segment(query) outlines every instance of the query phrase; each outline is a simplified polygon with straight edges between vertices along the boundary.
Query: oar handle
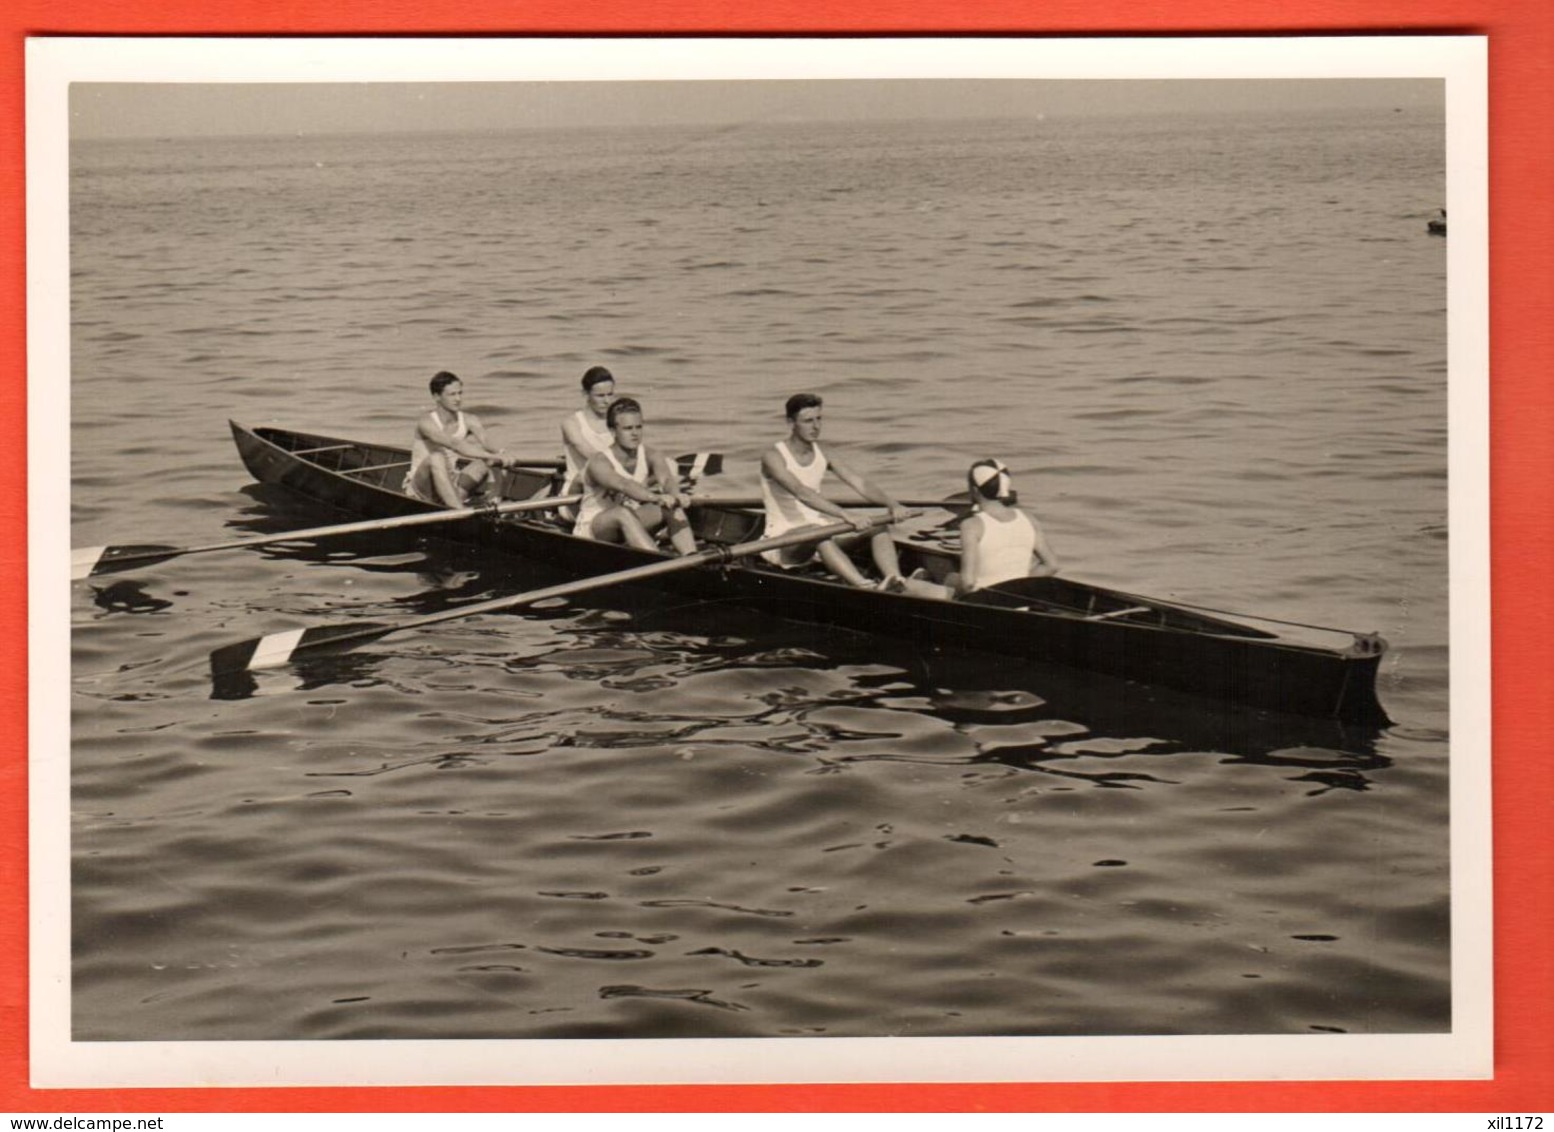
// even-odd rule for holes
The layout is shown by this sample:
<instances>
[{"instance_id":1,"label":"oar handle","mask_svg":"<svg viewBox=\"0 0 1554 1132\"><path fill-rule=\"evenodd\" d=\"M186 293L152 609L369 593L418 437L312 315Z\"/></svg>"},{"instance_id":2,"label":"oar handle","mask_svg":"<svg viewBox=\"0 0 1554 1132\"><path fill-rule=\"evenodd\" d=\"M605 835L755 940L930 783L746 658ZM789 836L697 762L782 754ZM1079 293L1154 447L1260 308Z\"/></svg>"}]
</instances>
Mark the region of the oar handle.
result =
<instances>
[{"instance_id":1,"label":"oar handle","mask_svg":"<svg viewBox=\"0 0 1554 1132\"><path fill-rule=\"evenodd\" d=\"M564 469L566 465L565 460L553 457L541 458L509 457L500 460L497 465L504 468L538 469L555 470Z\"/></svg>"},{"instance_id":2,"label":"oar handle","mask_svg":"<svg viewBox=\"0 0 1554 1132\"><path fill-rule=\"evenodd\" d=\"M751 509L764 507L764 499L754 496L692 496L690 502L693 507L700 506ZM959 510L969 509L973 504L965 498L948 498L939 500L921 499L896 500L899 506L910 508ZM843 508L880 508L888 505L858 498L854 499L833 499L828 501Z\"/></svg>"}]
</instances>

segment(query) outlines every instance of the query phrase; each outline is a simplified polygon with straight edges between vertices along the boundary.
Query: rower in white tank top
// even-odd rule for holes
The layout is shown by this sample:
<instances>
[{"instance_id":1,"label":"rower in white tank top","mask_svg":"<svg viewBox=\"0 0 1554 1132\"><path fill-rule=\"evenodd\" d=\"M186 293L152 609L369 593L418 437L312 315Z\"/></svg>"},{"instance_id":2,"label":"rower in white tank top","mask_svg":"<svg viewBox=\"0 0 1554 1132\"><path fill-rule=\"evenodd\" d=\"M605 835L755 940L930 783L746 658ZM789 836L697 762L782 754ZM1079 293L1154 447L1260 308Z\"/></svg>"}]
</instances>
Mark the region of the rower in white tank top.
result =
<instances>
[{"instance_id":1,"label":"rower in white tank top","mask_svg":"<svg viewBox=\"0 0 1554 1132\"><path fill-rule=\"evenodd\" d=\"M697 547L688 516L689 496L678 489L674 464L643 443L645 423L642 407L634 398L622 397L613 401L605 417L615 440L610 447L590 458L582 476L585 494L574 534L603 542L622 543L637 550L661 553L654 535L662 529L677 554L695 554Z\"/></svg>"},{"instance_id":2,"label":"rower in white tank top","mask_svg":"<svg viewBox=\"0 0 1554 1132\"><path fill-rule=\"evenodd\" d=\"M855 587L896 589L902 584L898 557L891 531L875 520L829 501L820 489L823 479L832 474L870 503L886 509L891 522L898 522L908 514L888 493L840 460L821 451L818 442L822 426L822 397L812 393L799 393L789 397L784 408L791 435L765 451L760 465L766 536L790 533L799 528L836 528L839 520L854 529L807 546L797 545L763 553L765 560L780 567L801 566L817 556L828 572ZM871 581L849 555L860 540L866 539L880 581Z\"/></svg>"},{"instance_id":3,"label":"rower in white tank top","mask_svg":"<svg viewBox=\"0 0 1554 1132\"><path fill-rule=\"evenodd\" d=\"M411 461L403 486L405 493L417 498L421 498L414 486L417 473L421 467L433 453L433 449L425 442L418 428L413 438L411 450ZM437 412L434 408L427 416L434 422L440 425L451 439L460 439L468 434L468 427L462 411L457 412L454 424L450 427L442 423ZM433 497L429 502L437 502ZM452 455L450 450L438 450L448 452Z\"/></svg>"},{"instance_id":4,"label":"rower in white tank top","mask_svg":"<svg viewBox=\"0 0 1554 1132\"><path fill-rule=\"evenodd\" d=\"M563 496L575 495L583 489L583 474L589 459L594 455L611 447L613 443L613 435L603 420L595 416L587 407L579 410L564 422L562 432L566 466L564 479L559 494ZM578 505L559 508L558 514L564 519L574 519L579 513ZM596 425L604 431L595 431Z\"/></svg>"},{"instance_id":5,"label":"rower in white tank top","mask_svg":"<svg viewBox=\"0 0 1554 1132\"><path fill-rule=\"evenodd\" d=\"M978 590L1009 580L1028 576L1038 537L1037 529L1030 517L1023 512L1009 508L1000 518L986 512L981 513L982 532L978 547L975 576L965 576L965 590Z\"/></svg>"},{"instance_id":6,"label":"rower in white tank top","mask_svg":"<svg viewBox=\"0 0 1554 1132\"><path fill-rule=\"evenodd\" d=\"M587 408L576 410L568 420L576 425L572 430L562 429L566 466L566 477L568 485L579 482L588 461L594 454L610 447L613 442L613 436L604 420ZM573 442L575 438L581 442L581 446ZM564 489L563 494L570 493Z\"/></svg>"},{"instance_id":7,"label":"rower in white tank top","mask_svg":"<svg viewBox=\"0 0 1554 1132\"><path fill-rule=\"evenodd\" d=\"M480 419L474 414L462 412L463 382L449 371L440 371L427 384L437 407L416 420L409 468L403 484L404 493L416 499L450 508L495 502L500 498L501 485L493 470L509 465L505 453L491 447Z\"/></svg>"},{"instance_id":8,"label":"rower in white tank top","mask_svg":"<svg viewBox=\"0 0 1554 1132\"><path fill-rule=\"evenodd\" d=\"M763 468L760 480L765 516L764 538L773 537L801 527L827 525L835 520L821 513L799 499L780 484L770 479ZM819 492L828 468L828 462L818 443L813 444L813 458L808 465L801 464L793 455L786 441L779 441L774 446L788 471L804 486L814 491Z\"/></svg>"},{"instance_id":9,"label":"rower in white tank top","mask_svg":"<svg viewBox=\"0 0 1554 1132\"><path fill-rule=\"evenodd\" d=\"M581 385L586 403L584 407L563 419L561 426L565 465L560 495L575 495L581 491L583 470L592 456L612 445L613 437L607 419L609 408L616 398L614 376L604 366L592 366L583 375ZM574 519L578 509L573 506L561 509L561 518Z\"/></svg>"},{"instance_id":10,"label":"rower in white tank top","mask_svg":"<svg viewBox=\"0 0 1554 1132\"><path fill-rule=\"evenodd\" d=\"M585 495L579 506L573 533L579 537L595 538L591 523L603 512L618 505L634 510L640 506L639 502L619 492L607 489L595 483L585 466L580 484ZM644 485L648 482L650 467L645 448L638 447L634 467L629 470L622 465L612 447L608 446L602 450L604 456L621 476Z\"/></svg>"}]
</instances>

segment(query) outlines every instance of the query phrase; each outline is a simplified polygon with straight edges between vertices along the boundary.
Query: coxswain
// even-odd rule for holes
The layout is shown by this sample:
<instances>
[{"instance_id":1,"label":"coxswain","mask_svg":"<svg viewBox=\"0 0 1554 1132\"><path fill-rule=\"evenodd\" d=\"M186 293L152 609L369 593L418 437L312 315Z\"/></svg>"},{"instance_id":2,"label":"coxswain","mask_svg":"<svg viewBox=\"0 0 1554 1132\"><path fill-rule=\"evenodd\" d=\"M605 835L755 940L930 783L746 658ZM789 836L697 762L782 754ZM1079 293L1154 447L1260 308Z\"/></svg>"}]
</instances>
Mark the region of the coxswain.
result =
<instances>
[{"instance_id":1,"label":"coxswain","mask_svg":"<svg viewBox=\"0 0 1554 1132\"><path fill-rule=\"evenodd\" d=\"M455 374L442 370L428 383L436 407L418 420L412 445L410 466L403 485L404 492L427 503L440 503L452 509L497 501L500 493L493 470L507 464L506 453L492 449L479 418L462 410L463 384Z\"/></svg>"},{"instance_id":2,"label":"coxswain","mask_svg":"<svg viewBox=\"0 0 1554 1132\"><path fill-rule=\"evenodd\" d=\"M643 443L644 420L641 405L630 397L619 397L607 408L606 420L612 436L612 445L588 458L580 483L584 494L574 526L574 535L606 542L625 543L642 550L657 550L653 533L664 527L674 548L682 555L694 553L697 549L686 511L690 497L678 490L677 474L673 463Z\"/></svg>"},{"instance_id":3,"label":"coxswain","mask_svg":"<svg viewBox=\"0 0 1554 1132\"><path fill-rule=\"evenodd\" d=\"M1035 517L1013 505L1014 495L1007 467L997 460L985 459L974 462L968 471L969 494L974 508L960 525L961 552L959 570L949 574L941 585L915 575L906 580L907 591L919 597L959 598L999 583L1029 576L1046 577L1058 573L1058 561Z\"/></svg>"},{"instance_id":4,"label":"coxswain","mask_svg":"<svg viewBox=\"0 0 1554 1132\"><path fill-rule=\"evenodd\" d=\"M888 529L879 529L869 539L873 560L882 577L878 582L867 578L849 556L848 550L856 545L875 520L856 511L850 512L822 495L822 483L829 470L866 500L886 508L892 523L906 518L906 510L873 482L824 452L817 442L822 430L823 399L815 393L798 393L789 398L784 409L791 428L790 435L765 452L761 464L761 488L765 511L764 537L778 536L793 530L834 524L838 520L850 522L858 533L763 553L767 560L782 567L801 566L817 555L827 570L856 587L899 591L904 587L893 537Z\"/></svg>"}]
</instances>

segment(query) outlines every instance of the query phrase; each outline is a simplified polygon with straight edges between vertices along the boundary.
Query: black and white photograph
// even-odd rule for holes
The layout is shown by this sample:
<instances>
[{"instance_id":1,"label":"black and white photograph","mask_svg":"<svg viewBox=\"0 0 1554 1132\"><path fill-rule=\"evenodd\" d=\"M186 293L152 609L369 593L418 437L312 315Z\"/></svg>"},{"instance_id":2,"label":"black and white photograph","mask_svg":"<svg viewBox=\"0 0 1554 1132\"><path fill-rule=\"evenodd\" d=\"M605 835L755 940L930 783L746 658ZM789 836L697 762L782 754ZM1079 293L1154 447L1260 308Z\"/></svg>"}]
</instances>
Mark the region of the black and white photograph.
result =
<instances>
[{"instance_id":1,"label":"black and white photograph","mask_svg":"<svg viewBox=\"0 0 1554 1132\"><path fill-rule=\"evenodd\" d=\"M1489 1073L1486 323L1482 40L1426 37L1344 41L51 41L29 58L34 893L34 1075L68 1085L1470 1077Z\"/></svg>"}]
</instances>

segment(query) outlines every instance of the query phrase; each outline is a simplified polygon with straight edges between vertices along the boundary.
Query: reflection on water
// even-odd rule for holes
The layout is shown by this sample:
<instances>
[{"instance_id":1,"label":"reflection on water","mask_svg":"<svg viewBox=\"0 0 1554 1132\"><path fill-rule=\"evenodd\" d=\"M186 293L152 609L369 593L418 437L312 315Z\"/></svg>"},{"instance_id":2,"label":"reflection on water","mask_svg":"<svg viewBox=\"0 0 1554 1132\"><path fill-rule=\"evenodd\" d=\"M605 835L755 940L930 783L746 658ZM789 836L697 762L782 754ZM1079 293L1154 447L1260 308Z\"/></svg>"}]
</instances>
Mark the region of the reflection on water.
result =
<instances>
[{"instance_id":1,"label":"reflection on water","mask_svg":"<svg viewBox=\"0 0 1554 1132\"><path fill-rule=\"evenodd\" d=\"M327 1010L293 1008L289 1022L254 1004L243 1034L305 1033L314 1037L953 1033L1235 1032L1250 1026L1340 1033L1386 1026L1433 1029L1447 1016L1440 988L1406 970L1446 938L1444 904L1411 896L1390 903L1401 969L1377 966L1369 937L1327 893L1336 860L1317 845L1352 843L1351 814L1280 816L1292 803L1399 790L1388 731L1249 710L1051 665L1019 664L977 653L925 654L898 640L795 623L753 610L666 601L650 591L604 591L526 615L479 616L343 654L308 656L281 670L226 675L211 689L213 702L277 706L249 732L212 731L202 747L288 761L292 788L184 809L190 837L229 863L259 853L274 819L332 804L337 838L284 853L281 882L315 930L337 937L342 906L375 920L384 906L360 886L416 844L418 865L369 883L398 885L438 943L405 950L416 970L452 955L504 956L457 964L461 989L429 1010L396 1008L395 979L326 976ZM355 581L350 617L426 613L550 580L531 566L423 536L406 549L363 541L268 548L265 562ZM1070 979L1101 984L1124 955L1156 980L1143 1008L1101 1010L1083 996L1064 1008L1041 996ZM244 934L277 879L245 865L225 882L248 896L185 912L195 939L223 923ZM941 948L899 945L926 932L954 940L1022 990L995 994L943 968ZM861 970L885 947L940 1011L882 1009L886 986ZM1397 999L1335 1009L1301 989L1305 980L1392 980ZM137 773L174 784L192 773L143 746L144 720L116 730ZM503 915L426 899L427 886L501 885ZM88 953L142 924L141 912L90 915L81 940ZM83 989L146 978L97 961L82 966ZM156 932L147 939L151 973L171 969L185 949ZM650 982L586 976L593 965L648 967ZM186 1002L171 1033L199 1034L211 1024ZM78 872L93 892L117 874L102 860ZM533 1005L489 1012L476 1004L503 979L499 1001ZM138 583L119 582L125 613L146 602ZM1199 975L1221 965L1234 982L1206 990ZM1293 946L1337 948L1338 959L1288 954ZM1197 959L1185 966L1172 939L1185 930ZM465 838L493 853L472 871ZM748 858L753 878L714 864ZM166 693L128 693L107 698L147 703ZM1242 923L1232 904L1269 907ZM766 985L803 976L819 981L807 987ZM394 704L388 727L368 722ZM1170 1020L1190 1000L1193 1021Z\"/></svg>"},{"instance_id":2,"label":"reflection on water","mask_svg":"<svg viewBox=\"0 0 1554 1132\"><path fill-rule=\"evenodd\" d=\"M172 607L174 603L168 599L157 597L147 592L143 583L130 579L119 579L105 584L89 583L93 603L108 613L159 613Z\"/></svg>"},{"instance_id":3,"label":"reflection on water","mask_svg":"<svg viewBox=\"0 0 1554 1132\"><path fill-rule=\"evenodd\" d=\"M516 680L540 672L629 694L675 689L692 677L794 667L842 675L846 686L814 699L797 690L771 689L756 698L763 708L738 719L739 738L721 738L732 722L676 713L609 710L602 715L621 730L592 729L585 739L561 739L560 746L633 747L652 742L736 743L787 752L825 752L821 768L862 761L930 762L938 765L999 766L1107 788L1137 789L1191 772L1195 756L1211 752L1223 763L1306 770L1290 780L1312 784L1312 794L1337 789L1363 791L1391 761L1376 751L1380 727L1257 711L1072 669L970 653L926 654L890 638L796 625L756 611L690 604L662 608L663 595L606 593L585 596L595 607L580 610L563 601L528 616L565 624L561 646L500 661ZM492 553L421 536L416 551L395 559L365 535L331 551L305 544L270 551L297 562L413 577L422 588L393 598L391 608L408 616L436 612L503 593L502 587L534 587L533 567ZM282 672L220 672L213 677L212 699L233 700L264 693L369 685L395 646L382 651L307 655ZM950 754L858 751L849 746L862 739L901 740L900 713L942 723L970 742L969 749ZM499 632L503 616L485 618L484 632Z\"/></svg>"}]
</instances>

